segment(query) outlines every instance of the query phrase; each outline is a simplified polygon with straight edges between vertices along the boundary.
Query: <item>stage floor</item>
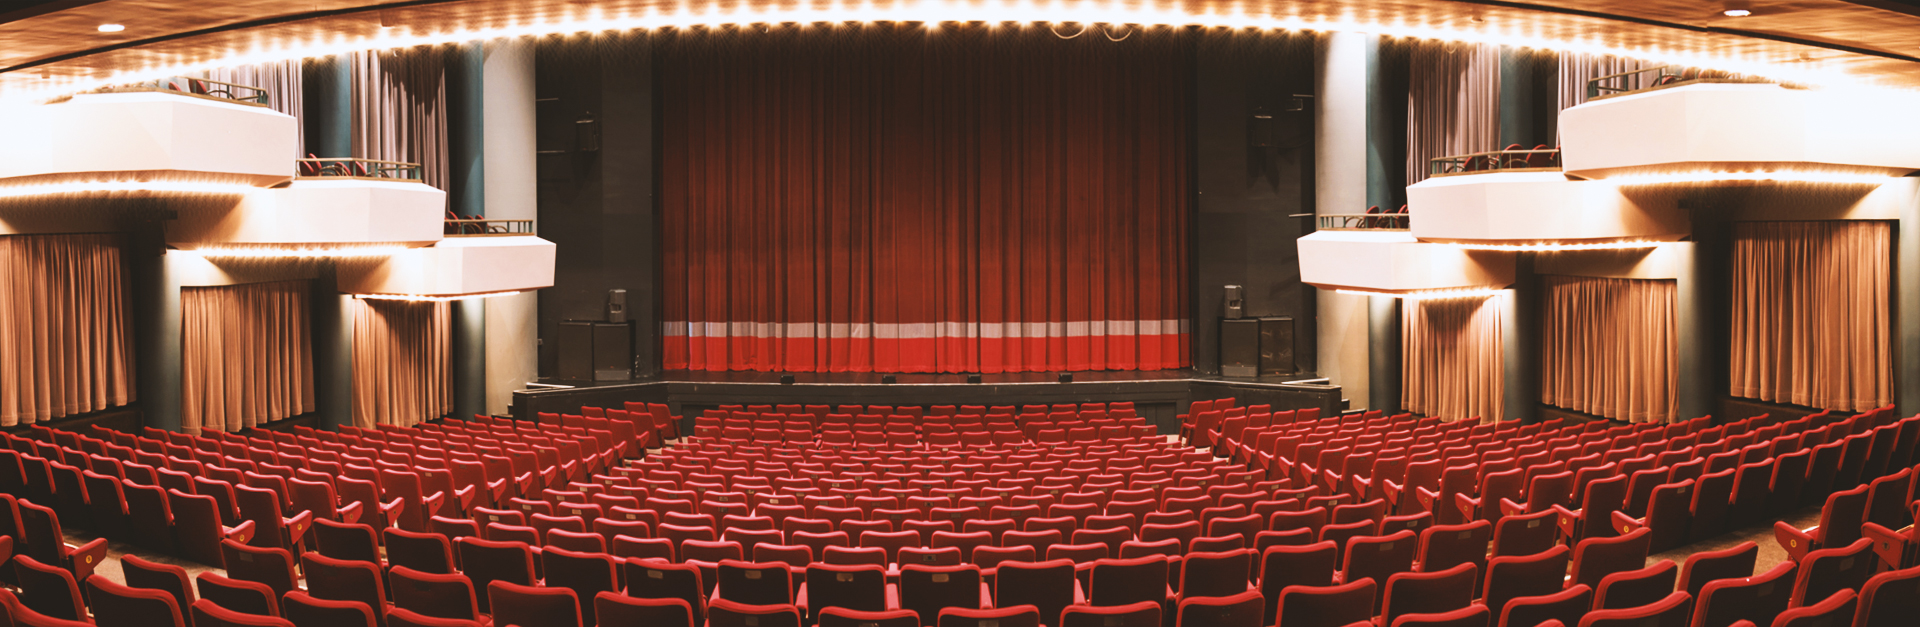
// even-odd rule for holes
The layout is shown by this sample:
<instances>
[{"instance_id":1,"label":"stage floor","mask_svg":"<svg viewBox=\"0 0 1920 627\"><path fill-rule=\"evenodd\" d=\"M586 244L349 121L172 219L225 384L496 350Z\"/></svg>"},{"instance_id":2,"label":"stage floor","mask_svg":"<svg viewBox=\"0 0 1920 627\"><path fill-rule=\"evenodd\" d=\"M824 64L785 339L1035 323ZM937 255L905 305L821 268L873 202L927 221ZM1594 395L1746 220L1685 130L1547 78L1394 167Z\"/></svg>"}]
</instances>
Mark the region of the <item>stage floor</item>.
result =
<instances>
[{"instance_id":1,"label":"stage floor","mask_svg":"<svg viewBox=\"0 0 1920 627\"><path fill-rule=\"evenodd\" d=\"M883 385L883 373L789 373L730 371L725 372L674 370L629 380L596 382L545 378L537 380L539 384L587 388L630 385L641 383L781 384L782 375L792 374L797 385ZM1200 373L1191 369L1149 371L1081 371L1072 373L1074 383L1100 383L1202 381L1278 384L1318 378L1313 372L1259 377L1228 377ZM1058 372L981 374L981 385L1028 384L1058 384ZM894 385L969 385L966 374L932 374L898 373Z\"/></svg>"}]
</instances>

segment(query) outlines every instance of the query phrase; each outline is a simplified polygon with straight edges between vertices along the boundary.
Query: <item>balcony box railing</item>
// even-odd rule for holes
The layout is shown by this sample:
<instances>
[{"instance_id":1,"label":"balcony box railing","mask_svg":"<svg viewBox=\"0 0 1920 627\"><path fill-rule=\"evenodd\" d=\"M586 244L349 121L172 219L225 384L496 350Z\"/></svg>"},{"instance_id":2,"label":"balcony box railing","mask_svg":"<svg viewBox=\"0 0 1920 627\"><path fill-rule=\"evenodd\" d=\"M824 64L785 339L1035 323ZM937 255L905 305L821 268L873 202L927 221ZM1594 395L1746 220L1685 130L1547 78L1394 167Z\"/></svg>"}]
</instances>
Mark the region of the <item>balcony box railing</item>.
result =
<instances>
[{"instance_id":1,"label":"balcony box railing","mask_svg":"<svg viewBox=\"0 0 1920 627\"><path fill-rule=\"evenodd\" d=\"M1359 213L1357 214L1318 214L1317 219L1317 230L1340 231L1409 231L1409 215L1402 213Z\"/></svg>"},{"instance_id":2,"label":"balcony box railing","mask_svg":"<svg viewBox=\"0 0 1920 627\"><path fill-rule=\"evenodd\" d=\"M352 158L305 158L296 160L298 165L296 179L362 179L418 181L422 180L421 164L414 163Z\"/></svg>"},{"instance_id":3,"label":"balcony box railing","mask_svg":"<svg viewBox=\"0 0 1920 627\"><path fill-rule=\"evenodd\" d=\"M269 107L270 92L262 88L195 77L176 76L161 78L112 87L102 90L106 92L157 92L174 93L253 106Z\"/></svg>"},{"instance_id":4,"label":"balcony box railing","mask_svg":"<svg viewBox=\"0 0 1920 627\"><path fill-rule=\"evenodd\" d=\"M1430 159L1429 176L1443 176L1501 171L1557 171L1561 169L1560 152L1558 148L1511 149L1449 156Z\"/></svg>"},{"instance_id":5,"label":"balcony box railing","mask_svg":"<svg viewBox=\"0 0 1920 627\"><path fill-rule=\"evenodd\" d=\"M1596 77L1587 81L1586 94L1588 101L1632 93L1696 83L1769 83L1773 81L1721 71L1677 66L1660 66Z\"/></svg>"},{"instance_id":6,"label":"balcony box railing","mask_svg":"<svg viewBox=\"0 0 1920 627\"><path fill-rule=\"evenodd\" d=\"M534 235L533 220L527 219L490 219L475 217L471 218L450 218L445 220L445 235L449 237L521 236Z\"/></svg>"}]
</instances>

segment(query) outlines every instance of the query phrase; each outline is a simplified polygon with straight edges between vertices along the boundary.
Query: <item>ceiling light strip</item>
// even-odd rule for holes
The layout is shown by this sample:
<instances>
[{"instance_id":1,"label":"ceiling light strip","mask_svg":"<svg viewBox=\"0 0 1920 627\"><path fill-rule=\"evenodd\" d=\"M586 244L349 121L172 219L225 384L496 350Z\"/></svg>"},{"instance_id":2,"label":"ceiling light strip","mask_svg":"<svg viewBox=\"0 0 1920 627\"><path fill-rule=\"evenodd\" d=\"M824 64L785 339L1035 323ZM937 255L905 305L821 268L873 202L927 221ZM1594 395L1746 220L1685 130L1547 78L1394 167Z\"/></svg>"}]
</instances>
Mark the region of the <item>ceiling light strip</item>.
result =
<instances>
[{"instance_id":1,"label":"ceiling light strip","mask_svg":"<svg viewBox=\"0 0 1920 627\"><path fill-rule=\"evenodd\" d=\"M1408 292L1375 292L1362 290L1344 289L1336 289L1336 293L1367 296L1381 296L1397 298L1403 300L1432 300L1462 298L1480 298L1501 296L1507 293L1508 289L1500 288L1469 288L1467 289L1431 290Z\"/></svg>"},{"instance_id":2,"label":"ceiling light strip","mask_svg":"<svg viewBox=\"0 0 1920 627\"><path fill-rule=\"evenodd\" d=\"M1858 174L1810 171L1748 172L1699 171L1663 174L1629 175L1597 179L1620 186L1728 182L1777 182L1876 185L1884 184L1903 178L1889 175Z\"/></svg>"},{"instance_id":3,"label":"ceiling light strip","mask_svg":"<svg viewBox=\"0 0 1920 627\"><path fill-rule=\"evenodd\" d=\"M212 258L303 259L371 257L389 256L413 249L399 246L357 246L355 247L321 248L294 248L260 247L226 248L220 247L173 251L178 253L195 255Z\"/></svg>"},{"instance_id":4,"label":"ceiling light strip","mask_svg":"<svg viewBox=\"0 0 1920 627\"><path fill-rule=\"evenodd\" d=\"M487 39L601 33L668 28L718 27L757 24L865 24L886 21L937 25L943 22L980 22L988 24L1050 24L1066 22L1149 26L1193 26L1282 31L1361 32L1396 37L1493 44L1615 56L1762 76L1808 84L1872 86L1862 78L1814 67L1773 63L1751 58L1717 56L1659 48L1643 49L1611 47L1594 40L1568 41L1514 33L1508 26L1486 31L1462 31L1399 21L1390 23L1248 14L1243 6L1228 13L1191 14L1182 11L1111 2L1102 4L1021 2L985 4L956 0L915 0L885 7L834 3L830 6L700 12L681 10L608 16L599 7L572 18L500 27L456 30L423 34L401 33L398 27L365 37L341 37L295 44L273 43L211 61L161 66L119 72L103 78L66 81L45 89L8 94L7 99L42 100L112 85L234 66L322 57L351 52L445 44Z\"/></svg>"},{"instance_id":5,"label":"ceiling light strip","mask_svg":"<svg viewBox=\"0 0 1920 627\"><path fill-rule=\"evenodd\" d=\"M155 193L201 194L245 194L262 188L239 184L154 181L137 181L133 182L82 182L60 183L32 183L10 186L0 185L0 199L21 198L73 194Z\"/></svg>"},{"instance_id":6,"label":"ceiling light strip","mask_svg":"<svg viewBox=\"0 0 1920 627\"><path fill-rule=\"evenodd\" d=\"M514 295L522 293L522 290L507 291L451 296L408 295L394 294L354 294L355 299L372 300L387 300L417 302L445 302L475 298L485 298Z\"/></svg>"},{"instance_id":7,"label":"ceiling light strip","mask_svg":"<svg viewBox=\"0 0 1920 627\"><path fill-rule=\"evenodd\" d=\"M1526 252L1545 252L1568 251L1646 249L1655 248L1671 242L1659 241L1625 241L1619 242L1569 243L1486 244L1468 243L1442 243L1437 245L1449 246L1467 250L1480 250Z\"/></svg>"}]
</instances>

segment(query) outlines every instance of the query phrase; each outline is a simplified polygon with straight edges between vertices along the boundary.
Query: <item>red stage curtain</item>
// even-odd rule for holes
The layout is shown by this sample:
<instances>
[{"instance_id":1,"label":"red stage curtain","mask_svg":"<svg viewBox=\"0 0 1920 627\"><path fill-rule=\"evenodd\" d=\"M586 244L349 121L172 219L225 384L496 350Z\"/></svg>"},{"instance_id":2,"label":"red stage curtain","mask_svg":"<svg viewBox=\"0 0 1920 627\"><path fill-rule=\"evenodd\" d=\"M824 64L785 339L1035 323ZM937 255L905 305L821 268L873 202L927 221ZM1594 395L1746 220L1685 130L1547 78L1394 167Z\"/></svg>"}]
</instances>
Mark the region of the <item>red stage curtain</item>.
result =
<instances>
[{"instance_id":1,"label":"red stage curtain","mask_svg":"<svg viewBox=\"0 0 1920 627\"><path fill-rule=\"evenodd\" d=\"M682 32L660 36L657 60L661 105L665 368L698 370L944 372L1168 369L1188 366L1189 113L1190 37L1174 28L1137 32L1119 42L1097 30L1067 41L1041 28L783 27Z\"/></svg>"}]
</instances>

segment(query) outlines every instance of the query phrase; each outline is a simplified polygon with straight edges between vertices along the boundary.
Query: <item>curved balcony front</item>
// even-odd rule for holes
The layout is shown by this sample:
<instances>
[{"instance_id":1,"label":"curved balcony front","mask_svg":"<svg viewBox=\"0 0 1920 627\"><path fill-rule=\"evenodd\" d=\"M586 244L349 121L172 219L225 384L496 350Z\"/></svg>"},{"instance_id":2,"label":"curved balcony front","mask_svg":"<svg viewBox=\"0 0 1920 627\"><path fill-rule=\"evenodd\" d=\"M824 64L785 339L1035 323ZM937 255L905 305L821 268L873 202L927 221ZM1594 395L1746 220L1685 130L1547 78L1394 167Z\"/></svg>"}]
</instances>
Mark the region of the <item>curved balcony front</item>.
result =
<instances>
[{"instance_id":1,"label":"curved balcony front","mask_svg":"<svg viewBox=\"0 0 1920 627\"><path fill-rule=\"evenodd\" d=\"M1503 251L1466 250L1459 247L1419 242L1408 231L1392 228L1327 230L1313 232L1297 241L1302 281L1320 288L1388 294L1413 294L1439 291L1500 289L1512 284L1514 275L1514 253Z\"/></svg>"},{"instance_id":2,"label":"curved balcony front","mask_svg":"<svg viewBox=\"0 0 1920 627\"><path fill-rule=\"evenodd\" d=\"M1411 237L1423 242L1494 246L1522 246L1682 240L1692 230L1688 214L1678 206L1678 195L1652 190L1625 189L1612 182L1570 180L1559 171L1492 171L1430 178L1407 188Z\"/></svg>"},{"instance_id":3,"label":"curved balcony front","mask_svg":"<svg viewBox=\"0 0 1920 627\"><path fill-rule=\"evenodd\" d=\"M0 120L0 186L45 185L75 183L155 182L266 187L284 183L294 177L299 131L295 118L254 103L165 91L130 91L77 95L65 102L11 109Z\"/></svg>"},{"instance_id":4,"label":"curved balcony front","mask_svg":"<svg viewBox=\"0 0 1920 627\"><path fill-rule=\"evenodd\" d=\"M530 235L515 236L448 238L428 247L399 251L383 257L338 265L339 292L356 295L431 298L451 298L498 294L533 290L553 286L556 248L552 242Z\"/></svg>"}]
</instances>

